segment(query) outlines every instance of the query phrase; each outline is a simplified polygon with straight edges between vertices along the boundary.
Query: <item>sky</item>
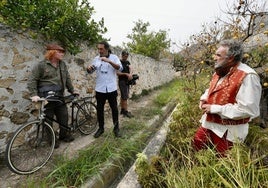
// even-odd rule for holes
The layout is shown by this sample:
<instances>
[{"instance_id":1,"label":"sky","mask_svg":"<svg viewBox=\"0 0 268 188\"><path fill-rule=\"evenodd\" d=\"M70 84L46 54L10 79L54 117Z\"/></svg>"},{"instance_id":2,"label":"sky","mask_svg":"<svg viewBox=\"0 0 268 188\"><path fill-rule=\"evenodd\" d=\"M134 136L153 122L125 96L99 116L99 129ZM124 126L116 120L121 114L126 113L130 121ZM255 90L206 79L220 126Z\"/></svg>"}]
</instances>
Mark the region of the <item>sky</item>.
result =
<instances>
[{"instance_id":1,"label":"sky","mask_svg":"<svg viewBox=\"0 0 268 188\"><path fill-rule=\"evenodd\" d=\"M225 15L224 13L227 9L228 0L88 0L94 8L95 12L92 16L95 21L99 21L103 16L108 32L103 36L110 39L109 43L113 46L122 46L124 41L124 43L129 42L127 35L132 33L132 29L137 21L140 20L151 23L147 30L157 32L160 30L165 30L168 32L168 36L172 42L178 44L171 47L171 51L177 51L178 45L187 41L192 34L196 34L200 32L202 28L201 25L205 23L212 23L217 17L221 17ZM234 0L230 1L234 3Z\"/></svg>"}]
</instances>

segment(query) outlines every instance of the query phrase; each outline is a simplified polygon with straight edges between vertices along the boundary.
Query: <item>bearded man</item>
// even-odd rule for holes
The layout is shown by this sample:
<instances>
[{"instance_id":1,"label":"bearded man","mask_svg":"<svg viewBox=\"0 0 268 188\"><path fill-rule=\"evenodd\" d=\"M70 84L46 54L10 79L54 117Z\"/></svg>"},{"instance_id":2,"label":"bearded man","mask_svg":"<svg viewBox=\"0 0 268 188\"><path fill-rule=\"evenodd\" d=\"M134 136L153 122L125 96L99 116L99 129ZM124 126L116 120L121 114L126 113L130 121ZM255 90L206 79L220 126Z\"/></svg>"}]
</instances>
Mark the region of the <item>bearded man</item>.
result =
<instances>
[{"instance_id":1,"label":"bearded man","mask_svg":"<svg viewBox=\"0 0 268 188\"><path fill-rule=\"evenodd\" d=\"M249 122L260 114L259 106L261 95L261 88L259 76L254 70L247 65L241 62L243 55L243 48L241 43L235 40L225 40L220 43L215 55L214 54L215 66L215 72L210 82L210 86L200 98L199 108L203 111L203 115L200 121L201 125L198 129L194 136L193 142L193 146L197 151L212 145L220 156L225 156L227 150L228 150L232 147L234 143L239 143L244 141L248 133Z\"/></svg>"}]
</instances>

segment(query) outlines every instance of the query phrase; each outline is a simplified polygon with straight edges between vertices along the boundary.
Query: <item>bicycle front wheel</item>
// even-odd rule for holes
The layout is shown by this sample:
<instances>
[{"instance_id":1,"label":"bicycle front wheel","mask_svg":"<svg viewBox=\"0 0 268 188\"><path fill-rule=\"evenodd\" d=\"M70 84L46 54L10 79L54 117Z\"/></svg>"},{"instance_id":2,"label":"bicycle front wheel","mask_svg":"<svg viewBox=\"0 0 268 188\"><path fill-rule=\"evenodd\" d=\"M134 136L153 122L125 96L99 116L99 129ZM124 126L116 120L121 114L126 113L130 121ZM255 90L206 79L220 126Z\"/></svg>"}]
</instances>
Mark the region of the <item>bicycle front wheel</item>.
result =
<instances>
[{"instance_id":1,"label":"bicycle front wheel","mask_svg":"<svg viewBox=\"0 0 268 188\"><path fill-rule=\"evenodd\" d=\"M25 175L30 174L35 172L44 166L50 158L53 152L55 143L55 134L53 128L49 124L45 122L41 123L40 121L36 120L37 121L30 122L20 127L15 133L7 145L6 150L6 154L7 165L11 171L21 175Z\"/></svg>"},{"instance_id":2,"label":"bicycle front wheel","mask_svg":"<svg viewBox=\"0 0 268 188\"><path fill-rule=\"evenodd\" d=\"M86 101L78 107L78 110L76 116L76 121L78 128L80 132L87 135L90 134L96 130L97 126L97 109L95 104L91 102L87 101Z\"/></svg>"}]
</instances>

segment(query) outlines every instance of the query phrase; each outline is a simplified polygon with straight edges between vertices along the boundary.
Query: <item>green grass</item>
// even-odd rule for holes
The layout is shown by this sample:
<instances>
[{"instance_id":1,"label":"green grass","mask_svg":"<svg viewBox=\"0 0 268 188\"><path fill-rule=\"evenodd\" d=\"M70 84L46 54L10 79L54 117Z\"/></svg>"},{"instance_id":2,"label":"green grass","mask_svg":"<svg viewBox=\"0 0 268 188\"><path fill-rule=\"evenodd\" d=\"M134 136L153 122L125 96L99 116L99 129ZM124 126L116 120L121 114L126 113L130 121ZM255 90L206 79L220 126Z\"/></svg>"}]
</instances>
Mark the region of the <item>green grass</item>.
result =
<instances>
[{"instance_id":1,"label":"green grass","mask_svg":"<svg viewBox=\"0 0 268 188\"><path fill-rule=\"evenodd\" d=\"M165 161L161 163L161 167L164 175L160 176L155 176L162 180L160 181L164 183L165 187L181 187L185 188L200 187L204 188L209 187L228 187L232 188L237 187L241 188L266 187L268 186L268 168L257 166L258 160L252 160L250 153L245 147L241 145L233 148L229 156L225 158L219 158L215 157L215 152L212 150L205 150L195 154L195 157L191 152L175 148L178 152L179 157L174 157L174 151L170 150L170 155L172 156L169 161Z\"/></svg>"},{"instance_id":2,"label":"green grass","mask_svg":"<svg viewBox=\"0 0 268 188\"><path fill-rule=\"evenodd\" d=\"M175 80L172 82L168 83L168 84L161 87L159 88L164 91L162 92L158 95L154 101L154 102L160 106L164 106L171 101L178 101L180 89L179 88L181 87L180 84L181 83L180 80Z\"/></svg>"},{"instance_id":3,"label":"green grass","mask_svg":"<svg viewBox=\"0 0 268 188\"><path fill-rule=\"evenodd\" d=\"M100 169L104 167L108 167L114 165L114 164L110 162L114 160L119 162L118 168L124 170L124 165L119 163L127 161L134 161L135 154L141 151L145 146L147 136L141 135L134 140L127 138L131 136L130 134L142 128L142 124L133 123L129 124L136 127L135 129L131 128L123 131L128 133L125 138L119 139L114 138L113 133L107 133L104 137L100 138L92 145L86 149L79 152L78 157L71 159L64 158L63 156L58 156L54 162L55 166L53 170L43 179L40 180L40 181L28 179L26 183L28 185L25 187L70 187L72 186L77 187L81 185L87 181L94 176L100 176Z\"/></svg>"},{"instance_id":4,"label":"green grass","mask_svg":"<svg viewBox=\"0 0 268 188\"><path fill-rule=\"evenodd\" d=\"M107 165L113 165L108 162L112 159L120 159L124 158L124 160L133 160L133 153L136 153L142 148L143 144L142 142L134 142L130 140L126 139L114 139L112 135L107 135L104 139L97 143L92 146L86 150L84 150L79 153L79 157L72 160L62 161L62 160L57 164L57 168L48 176L49 184L55 182L53 187L62 186L78 186L82 184L87 180L93 176L99 173L101 166L102 168L104 163L107 168Z\"/></svg>"}]
</instances>

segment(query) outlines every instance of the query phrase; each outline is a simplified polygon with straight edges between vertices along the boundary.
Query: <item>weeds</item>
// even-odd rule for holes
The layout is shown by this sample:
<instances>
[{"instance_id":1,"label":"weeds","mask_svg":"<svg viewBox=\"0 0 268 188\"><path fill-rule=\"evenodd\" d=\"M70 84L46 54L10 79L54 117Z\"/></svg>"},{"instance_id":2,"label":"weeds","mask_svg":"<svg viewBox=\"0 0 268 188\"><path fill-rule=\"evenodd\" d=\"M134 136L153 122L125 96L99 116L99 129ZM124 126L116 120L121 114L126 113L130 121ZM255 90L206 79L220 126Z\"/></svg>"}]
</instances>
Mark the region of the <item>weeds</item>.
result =
<instances>
[{"instance_id":1,"label":"weeds","mask_svg":"<svg viewBox=\"0 0 268 188\"><path fill-rule=\"evenodd\" d=\"M101 142L98 142L89 148L80 152L78 158L70 160L62 160L58 161L57 168L51 172L47 179L50 185L54 182L53 187L64 186L68 187L69 186L77 186L81 185L91 177L100 173L100 169L105 166L113 165L109 161L112 159L120 159L129 160L133 161L133 153L137 153L142 147L142 142L134 142L130 140L120 139L114 139L111 134L105 137ZM123 169L122 165L118 167Z\"/></svg>"}]
</instances>

